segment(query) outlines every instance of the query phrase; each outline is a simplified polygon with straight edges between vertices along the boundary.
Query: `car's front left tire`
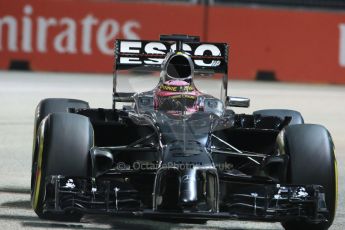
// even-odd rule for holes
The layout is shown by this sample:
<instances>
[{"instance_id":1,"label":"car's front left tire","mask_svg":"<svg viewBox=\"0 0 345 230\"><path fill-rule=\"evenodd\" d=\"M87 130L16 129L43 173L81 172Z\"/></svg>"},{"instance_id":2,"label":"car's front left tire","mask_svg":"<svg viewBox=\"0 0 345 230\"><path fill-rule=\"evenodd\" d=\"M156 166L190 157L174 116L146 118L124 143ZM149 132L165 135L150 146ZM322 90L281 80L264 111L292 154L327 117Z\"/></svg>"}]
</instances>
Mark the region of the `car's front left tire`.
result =
<instances>
[{"instance_id":1,"label":"car's front left tire","mask_svg":"<svg viewBox=\"0 0 345 230\"><path fill-rule=\"evenodd\" d=\"M327 219L327 222L322 222L315 224L302 219L291 220L281 223L286 230L325 230L330 227L335 217L337 202L337 166L334 151L334 147L332 139L327 129L320 125L308 124L302 124L298 125L292 125L285 128L284 133L285 150L290 159L289 162L287 183L298 185L320 185L324 188L326 205L329 212Z\"/></svg>"}]
</instances>

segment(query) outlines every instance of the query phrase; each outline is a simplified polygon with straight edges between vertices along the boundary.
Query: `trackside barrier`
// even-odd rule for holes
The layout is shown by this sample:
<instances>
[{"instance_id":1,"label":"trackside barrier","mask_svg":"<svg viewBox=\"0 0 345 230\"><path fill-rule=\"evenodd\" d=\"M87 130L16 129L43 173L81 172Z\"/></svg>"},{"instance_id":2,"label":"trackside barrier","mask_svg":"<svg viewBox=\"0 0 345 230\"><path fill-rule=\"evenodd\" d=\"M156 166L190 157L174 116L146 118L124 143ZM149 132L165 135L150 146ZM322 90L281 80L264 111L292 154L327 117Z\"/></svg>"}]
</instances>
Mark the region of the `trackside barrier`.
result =
<instances>
[{"instance_id":1,"label":"trackside barrier","mask_svg":"<svg viewBox=\"0 0 345 230\"><path fill-rule=\"evenodd\" d=\"M32 70L78 72L112 72L114 59L114 38L135 39L158 39L159 34L177 33L202 34L203 30L203 5L187 5L150 3L146 4L136 3L123 3L107 1L67 0L18 0L12 1L0 0L0 69L7 69L12 60L28 60Z\"/></svg>"},{"instance_id":2,"label":"trackside barrier","mask_svg":"<svg viewBox=\"0 0 345 230\"><path fill-rule=\"evenodd\" d=\"M329 11L317 10L270 8L253 8L241 6L225 6L192 4L164 3L152 3L75 0L18 0L14 1L0 0L0 69L8 69L12 63L29 63L31 70L48 71L81 72L101 72L108 73L113 71L113 42L115 38L132 39L158 39L159 34L183 34L200 35L202 40L210 42L225 42L230 43L230 77L237 79L256 79L261 73L265 73L278 80L287 81L337 83L345 84L345 11Z\"/></svg>"},{"instance_id":3,"label":"trackside barrier","mask_svg":"<svg viewBox=\"0 0 345 230\"><path fill-rule=\"evenodd\" d=\"M208 39L213 40L231 42L230 59L230 72L232 76L239 76L246 79L254 79L259 71L274 72L278 80L287 81L319 82L338 83L345 83L345 11L341 12L331 11L312 11L284 9L257 9L224 7L214 6L209 9ZM219 31L219 25L225 24L226 21L226 28L222 27L224 32Z\"/></svg>"}]
</instances>

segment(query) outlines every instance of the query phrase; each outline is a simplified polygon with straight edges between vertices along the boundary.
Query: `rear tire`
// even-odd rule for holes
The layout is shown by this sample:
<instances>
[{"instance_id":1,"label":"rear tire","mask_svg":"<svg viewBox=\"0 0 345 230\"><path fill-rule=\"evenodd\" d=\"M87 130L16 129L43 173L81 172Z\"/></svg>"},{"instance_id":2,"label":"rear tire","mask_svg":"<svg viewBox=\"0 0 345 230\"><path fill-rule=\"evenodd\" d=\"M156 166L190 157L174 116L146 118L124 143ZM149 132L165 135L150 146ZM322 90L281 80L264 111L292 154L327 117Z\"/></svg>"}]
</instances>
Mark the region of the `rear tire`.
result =
<instances>
[{"instance_id":1,"label":"rear tire","mask_svg":"<svg viewBox=\"0 0 345 230\"><path fill-rule=\"evenodd\" d=\"M304 124L304 120L300 112L294 110L280 109L263 109L265 110L260 110L256 111L253 113L254 115L269 116L275 116L280 118L283 119L288 116L292 118L291 123L290 121L289 125L298 124Z\"/></svg>"},{"instance_id":2,"label":"rear tire","mask_svg":"<svg viewBox=\"0 0 345 230\"><path fill-rule=\"evenodd\" d=\"M300 125L294 125L286 127L285 132L285 145L286 153L290 156L287 182L293 184L309 184L322 185L324 188L326 200L326 204L329 211L328 223L312 224L302 220L293 220L281 223L286 230L297 230L301 229L306 230L310 229L315 230L324 230L329 228L333 222L336 211L337 195L337 170L336 161L334 153L334 147L332 139L328 131L323 126L310 124L304 124Z\"/></svg>"},{"instance_id":3,"label":"rear tire","mask_svg":"<svg viewBox=\"0 0 345 230\"><path fill-rule=\"evenodd\" d=\"M40 218L62 220L80 220L83 214L67 212L62 214L49 213L43 211L46 197L46 186L45 179L52 175L61 175L75 177L83 177L85 178L90 176L90 156L89 151L93 146L93 128L88 118L77 114L65 113L54 113L47 116L41 123L38 130L39 137L38 142L37 161L33 166L32 171L34 176L33 181L33 187L31 190L31 202L34 210Z\"/></svg>"}]
</instances>

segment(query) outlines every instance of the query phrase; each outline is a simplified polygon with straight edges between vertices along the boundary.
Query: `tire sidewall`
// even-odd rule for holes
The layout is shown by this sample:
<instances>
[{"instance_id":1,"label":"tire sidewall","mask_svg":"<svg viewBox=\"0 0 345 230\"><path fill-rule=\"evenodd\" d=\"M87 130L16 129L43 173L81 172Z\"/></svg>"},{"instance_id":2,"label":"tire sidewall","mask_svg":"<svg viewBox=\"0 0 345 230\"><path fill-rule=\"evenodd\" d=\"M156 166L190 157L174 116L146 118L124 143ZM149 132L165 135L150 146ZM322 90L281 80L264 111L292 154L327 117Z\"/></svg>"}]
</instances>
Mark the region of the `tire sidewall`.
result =
<instances>
[{"instance_id":1,"label":"tire sidewall","mask_svg":"<svg viewBox=\"0 0 345 230\"><path fill-rule=\"evenodd\" d=\"M334 145L330 134L327 129L320 125L306 124L302 124L298 125L293 125L286 127L284 131L285 147L286 152L289 156L288 178L287 179L288 183L295 184L309 184L322 185L325 191L327 208L329 209L329 218L328 223L324 223L316 225L306 223L302 221L292 221L282 225L288 229L327 229L333 222L336 210L337 194L337 169L334 151Z\"/></svg>"}]
</instances>

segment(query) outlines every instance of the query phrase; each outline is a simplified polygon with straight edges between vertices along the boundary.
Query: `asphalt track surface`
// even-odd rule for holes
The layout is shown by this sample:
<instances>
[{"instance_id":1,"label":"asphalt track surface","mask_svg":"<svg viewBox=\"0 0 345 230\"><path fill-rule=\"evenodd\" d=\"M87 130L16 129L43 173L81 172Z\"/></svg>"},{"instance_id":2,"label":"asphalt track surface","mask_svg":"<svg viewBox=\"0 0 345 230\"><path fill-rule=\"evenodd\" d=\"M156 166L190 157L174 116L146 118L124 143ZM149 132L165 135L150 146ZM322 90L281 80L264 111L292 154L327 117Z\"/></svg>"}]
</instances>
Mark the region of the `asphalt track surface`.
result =
<instances>
[{"instance_id":1,"label":"asphalt track surface","mask_svg":"<svg viewBox=\"0 0 345 230\"><path fill-rule=\"evenodd\" d=\"M92 107L111 108L112 84L111 75L83 74L32 73L28 72L0 72L0 229L119 229L140 229L144 230L159 229L249 229L282 229L279 223L266 223L235 221L209 221L205 224L177 223L172 223L139 219L119 218L106 216L90 215L84 217L80 223L59 222L40 220L31 209L30 202L30 176L34 110L36 106L42 98L54 97L75 98L89 101ZM307 123L313 123L322 124L329 129L335 142L339 173L339 199L336 219L331 229L345 229L345 172L345 86L325 85L311 85L303 84L231 81L229 85L229 94L236 96L246 96L251 98L251 108L236 110L238 112L250 113L254 110L268 108L288 108L298 110L302 113ZM146 90L151 88L157 83L157 78L145 77L123 78L119 79L119 85L125 90ZM200 83L200 87L213 94L218 94L220 87L210 80L205 80Z\"/></svg>"}]
</instances>

